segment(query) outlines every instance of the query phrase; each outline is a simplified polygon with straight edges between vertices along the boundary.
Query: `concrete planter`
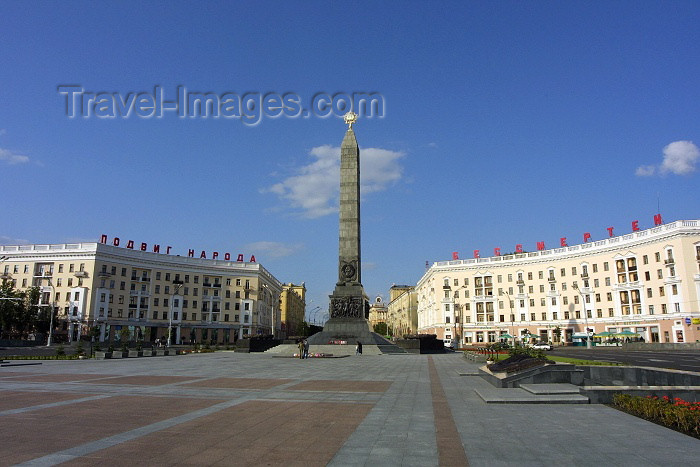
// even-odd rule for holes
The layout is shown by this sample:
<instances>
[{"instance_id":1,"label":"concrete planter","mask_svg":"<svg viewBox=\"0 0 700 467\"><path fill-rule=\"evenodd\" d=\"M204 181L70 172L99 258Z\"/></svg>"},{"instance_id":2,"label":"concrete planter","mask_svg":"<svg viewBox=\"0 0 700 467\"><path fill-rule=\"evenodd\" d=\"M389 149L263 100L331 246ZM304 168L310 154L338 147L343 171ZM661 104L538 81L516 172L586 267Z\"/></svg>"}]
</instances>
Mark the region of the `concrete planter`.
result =
<instances>
[{"instance_id":1,"label":"concrete planter","mask_svg":"<svg viewBox=\"0 0 700 467\"><path fill-rule=\"evenodd\" d=\"M144 349L142 352L142 356L147 357L155 356L155 351L151 349Z\"/></svg>"},{"instance_id":2,"label":"concrete planter","mask_svg":"<svg viewBox=\"0 0 700 467\"><path fill-rule=\"evenodd\" d=\"M134 358L143 356L143 352L139 350L130 350L128 353L128 357L130 358Z\"/></svg>"},{"instance_id":3,"label":"concrete planter","mask_svg":"<svg viewBox=\"0 0 700 467\"><path fill-rule=\"evenodd\" d=\"M113 352L103 351L96 351L95 354L95 359L111 359L113 354Z\"/></svg>"},{"instance_id":4,"label":"concrete planter","mask_svg":"<svg viewBox=\"0 0 700 467\"><path fill-rule=\"evenodd\" d=\"M129 351L124 352L122 351L114 351L112 354L112 359L127 358L129 357Z\"/></svg>"}]
</instances>

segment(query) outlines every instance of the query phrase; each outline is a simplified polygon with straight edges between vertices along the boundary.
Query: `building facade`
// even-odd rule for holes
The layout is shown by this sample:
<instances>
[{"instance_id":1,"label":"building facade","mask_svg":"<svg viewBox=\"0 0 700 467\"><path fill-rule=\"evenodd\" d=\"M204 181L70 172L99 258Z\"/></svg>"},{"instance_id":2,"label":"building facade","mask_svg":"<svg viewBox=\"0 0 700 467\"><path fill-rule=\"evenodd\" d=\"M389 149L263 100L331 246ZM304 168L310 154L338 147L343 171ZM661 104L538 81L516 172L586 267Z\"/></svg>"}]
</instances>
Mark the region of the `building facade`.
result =
<instances>
[{"instance_id":1,"label":"building facade","mask_svg":"<svg viewBox=\"0 0 700 467\"><path fill-rule=\"evenodd\" d=\"M700 341L700 219L674 222L599 241L535 252L434 263L417 284L419 332L434 333L448 345L454 340L457 346L495 342L504 334L515 336L536 335L539 339L556 343L582 343L588 334L606 332L614 334L627 331L637 334L647 342L677 343Z\"/></svg>"},{"instance_id":2,"label":"building facade","mask_svg":"<svg viewBox=\"0 0 700 467\"><path fill-rule=\"evenodd\" d=\"M282 337L295 336L299 336L303 334L304 318L306 306L305 298L306 290L305 285L302 281L301 285L296 285L292 283L282 285L282 290L280 299L281 315L281 329Z\"/></svg>"},{"instance_id":3,"label":"building facade","mask_svg":"<svg viewBox=\"0 0 700 467\"><path fill-rule=\"evenodd\" d=\"M88 333L91 327L99 327L99 341L113 340L124 326L129 328L132 338L155 342L157 338L165 343L170 335L171 343L231 343L245 335L278 334L281 328L279 303L283 284L258 263L201 259L122 248L100 243L0 246L2 281L12 281L16 288L41 287L40 306L53 307L55 311L53 335L55 339L76 340Z\"/></svg>"},{"instance_id":4,"label":"building facade","mask_svg":"<svg viewBox=\"0 0 700 467\"><path fill-rule=\"evenodd\" d=\"M393 336L404 336L410 334L416 333L418 328L417 301L417 294L413 286L405 285L395 285L390 288L390 301L387 307L387 321L390 329Z\"/></svg>"},{"instance_id":5,"label":"building facade","mask_svg":"<svg viewBox=\"0 0 700 467\"><path fill-rule=\"evenodd\" d=\"M380 323L387 323L387 307L383 300L382 296L377 296L371 304L370 303L368 320L372 329L374 329L374 326Z\"/></svg>"}]
</instances>

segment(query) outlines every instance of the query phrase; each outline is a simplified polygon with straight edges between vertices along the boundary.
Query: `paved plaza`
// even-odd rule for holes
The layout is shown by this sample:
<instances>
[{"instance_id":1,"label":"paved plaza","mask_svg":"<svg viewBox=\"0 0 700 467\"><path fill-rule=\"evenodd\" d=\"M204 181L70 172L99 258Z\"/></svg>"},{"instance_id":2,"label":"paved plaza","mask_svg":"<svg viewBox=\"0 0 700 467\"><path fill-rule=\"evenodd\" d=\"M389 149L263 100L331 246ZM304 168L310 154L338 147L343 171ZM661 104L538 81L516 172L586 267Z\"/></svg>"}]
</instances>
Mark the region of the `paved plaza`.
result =
<instances>
[{"instance_id":1,"label":"paved plaza","mask_svg":"<svg viewBox=\"0 0 700 467\"><path fill-rule=\"evenodd\" d=\"M0 367L0 465L235 465L431 466L442 465L492 466L497 465L696 465L700 456L700 441L598 404L486 404L478 394L497 390L474 374L479 365L465 360L460 354L432 355L385 355L301 360L267 355L219 352L210 354L116 360L47 361L39 365Z\"/></svg>"}]
</instances>

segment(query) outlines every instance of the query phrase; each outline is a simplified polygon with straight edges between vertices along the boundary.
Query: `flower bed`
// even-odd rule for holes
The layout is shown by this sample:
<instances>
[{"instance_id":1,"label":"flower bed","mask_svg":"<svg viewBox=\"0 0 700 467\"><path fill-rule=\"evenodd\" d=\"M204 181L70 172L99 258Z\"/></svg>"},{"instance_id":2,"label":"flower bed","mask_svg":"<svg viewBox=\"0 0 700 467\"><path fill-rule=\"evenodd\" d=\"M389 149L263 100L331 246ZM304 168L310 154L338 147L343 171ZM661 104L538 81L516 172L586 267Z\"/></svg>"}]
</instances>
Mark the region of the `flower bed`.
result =
<instances>
[{"instance_id":1,"label":"flower bed","mask_svg":"<svg viewBox=\"0 0 700 467\"><path fill-rule=\"evenodd\" d=\"M626 394L615 394L613 398L613 406L633 415L700 439L700 402L688 402L678 398L672 399L667 396L660 397L652 396L643 397Z\"/></svg>"}]
</instances>

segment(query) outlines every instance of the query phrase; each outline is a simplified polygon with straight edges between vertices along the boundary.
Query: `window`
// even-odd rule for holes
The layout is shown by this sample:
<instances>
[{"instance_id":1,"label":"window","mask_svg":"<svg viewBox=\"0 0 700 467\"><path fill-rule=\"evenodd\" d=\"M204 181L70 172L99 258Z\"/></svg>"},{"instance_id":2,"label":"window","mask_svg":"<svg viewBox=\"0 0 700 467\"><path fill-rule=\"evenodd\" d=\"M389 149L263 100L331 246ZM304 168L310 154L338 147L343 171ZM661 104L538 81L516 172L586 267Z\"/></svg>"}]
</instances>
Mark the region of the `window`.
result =
<instances>
[{"instance_id":1,"label":"window","mask_svg":"<svg viewBox=\"0 0 700 467\"><path fill-rule=\"evenodd\" d=\"M157 281L161 280L161 272L157 271L159 272L156 272L156 280L159 280Z\"/></svg>"},{"instance_id":2,"label":"window","mask_svg":"<svg viewBox=\"0 0 700 467\"><path fill-rule=\"evenodd\" d=\"M154 299L153 297L153 305L155 306L159 306L159 298L155 297Z\"/></svg>"},{"instance_id":3,"label":"window","mask_svg":"<svg viewBox=\"0 0 700 467\"><path fill-rule=\"evenodd\" d=\"M225 314L224 317L224 321L227 322L229 321L229 314Z\"/></svg>"},{"instance_id":4,"label":"window","mask_svg":"<svg viewBox=\"0 0 700 467\"><path fill-rule=\"evenodd\" d=\"M659 252L656 252L655 255L655 260L656 262L660 262L661 261L661 257Z\"/></svg>"},{"instance_id":5,"label":"window","mask_svg":"<svg viewBox=\"0 0 700 467\"><path fill-rule=\"evenodd\" d=\"M572 267L572 275L577 275L577 269L576 267ZM585 269L585 266L584 267Z\"/></svg>"},{"instance_id":6,"label":"window","mask_svg":"<svg viewBox=\"0 0 700 467\"><path fill-rule=\"evenodd\" d=\"M447 316L445 318L445 323L448 324L450 323L450 318L451 317Z\"/></svg>"},{"instance_id":7,"label":"window","mask_svg":"<svg viewBox=\"0 0 700 467\"><path fill-rule=\"evenodd\" d=\"M660 288L659 286L659 295L660 297L664 297L665 295L665 289L662 285Z\"/></svg>"},{"instance_id":8,"label":"window","mask_svg":"<svg viewBox=\"0 0 700 467\"><path fill-rule=\"evenodd\" d=\"M609 271L609 264L608 262L605 262L603 263L604 271Z\"/></svg>"},{"instance_id":9,"label":"window","mask_svg":"<svg viewBox=\"0 0 700 467\"><path fill-rule=\"evenodd\" d=\"M649 263L648 258L648 256L647 255L643 255L643 264L645 265Z\"/></svg>"},{"instance_id":10,"label":"window","mask_svg":"<svg viewBox=\"0 0 700 467\"><path fill-rule=\"evenodd\" d=\"M649 305L649 314L652 315L654 314L654 307L653 305Z\"/></svg>"},{"instance_id":11,"label":"window","mask_svg":"<svg viewBox=\"0 0 700 467\"><path fill-rule=\"evenodd\" d=\"M560 271L560 273L561 277L565 277L566 273L565 268L561 268Z\"/></svg>"},{"instance_id":12,"label":"window","mask_svg":"<svg viewBox=\"0 0 700 467\"><path fill-rule=\"evenodd\" d=\"M647 288L647 296L648 298L652 298L653 296L653 292L651 288Z\"/></svg>"},{"instance_id":13,"label":"window","mask_svg":"<svg viewBox=\"0 0 700 467\"><path fill-rule=\"evenodd\" d=\"M677 286L676 284L672 284L671 287L672 295L677 295L678 293Z\"/></svg>"},{"instance_id":14,"label":"window","mask_svg":"<svg viewBox=\"0 0 700 467\"><path fill-rule=\"evenodd\" d=\"M595 263L592 265L593 271L593 273L597 273L598 272L598 268L597 263Z\"/></svg>"}]
</instances>

